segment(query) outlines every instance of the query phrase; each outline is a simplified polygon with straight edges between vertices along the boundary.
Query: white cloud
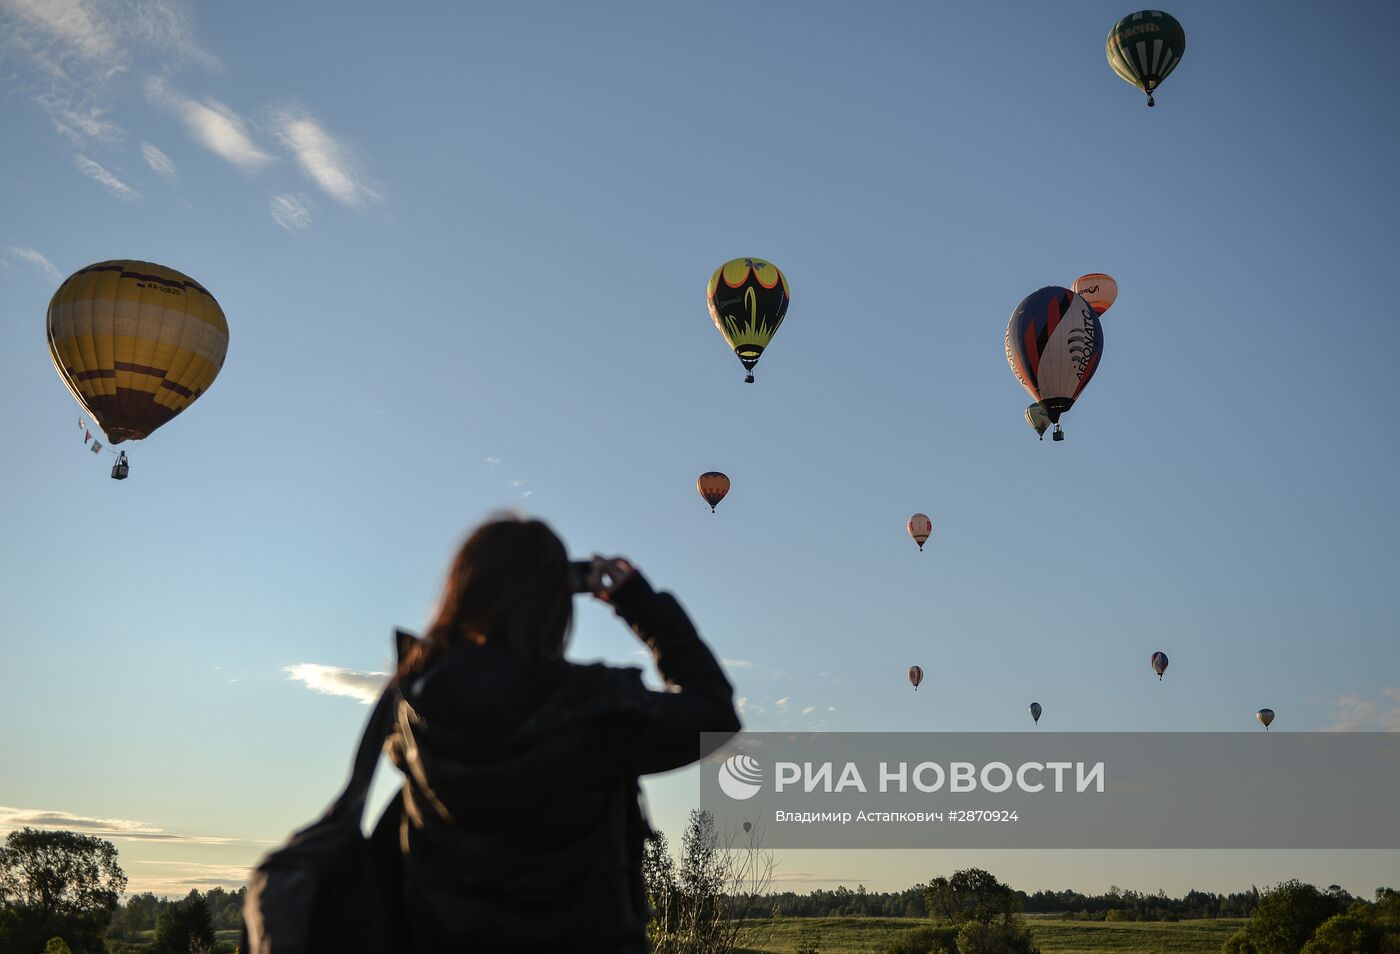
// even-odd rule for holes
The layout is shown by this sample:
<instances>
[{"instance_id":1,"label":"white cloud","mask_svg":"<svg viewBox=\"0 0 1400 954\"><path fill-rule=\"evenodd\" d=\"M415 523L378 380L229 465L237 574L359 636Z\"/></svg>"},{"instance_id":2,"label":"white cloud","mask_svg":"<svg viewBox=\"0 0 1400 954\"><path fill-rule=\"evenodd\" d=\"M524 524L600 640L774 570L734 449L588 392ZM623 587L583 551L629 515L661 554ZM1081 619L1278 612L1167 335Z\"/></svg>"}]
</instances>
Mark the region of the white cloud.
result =
<instances>
[{"instance_id":1,"label":"white cloud","mask_svg":"<svg viewBox=\"0 0 1400 954\"><path fill-rule=\"evenodd\" d=\"M749 661L740 659L721 659L722 665L728 668L739 669L743 669L752 668L753 663Z\"/></svg>"},{"instance_id":2,"label":"white cloud","mask_svg":"<svg viewBox=\"0 0 1400 954\"><path fill-rule=\"evenodd\" d=\"M151 100L169 110L182 121L193 138L208 149L246 172L256 171L276 159L259 148L251 137L247 121L228 106L212 98L198 101L171 89L160 79L151 79L147 85L147 93Z\"/></svg>"},{"instance_id":3,"label":"white cloud","mask_svg":"<svg viewBox=\"0 0 1400 954\"><path fill-rule=\"evenodd\" d=\"M98 163L82 155L76 155L75 164L78 169L95 180L106 188L113 194L121 198L132 200L141 198L141 194L123 182Z\"/></svg>"},{"instance_id":4,"label":"white cloud","mask_svg":"<svg viewBox=\"0 0 1400 954\"><path fill-rule=\"evenodd\" d=\"M183 0L0 0L0 59L33 66L33 75L17 73L7 78L9 88L27 93L49 114L57 130L80 146L89 139L111 142L121 138L122 128L106 117L103 102L113 98L119 79L146 58L154 68L169 71L187 59L218 68L219 61L196 44L189 5Z\"/></svg>"},{"instance_id":5,"label":"white cloud","mask_svg":"<svg viewBox=\"0 0 1400 954\"><path fill-rule=\"evenodd\" d=\"M311 210L309 202L304 196L287 194L289 195L273 195L270 199L270 212L277 224L292 233L309 230L311 223Z\"/></svg>"},{"instance_id":6,"label":"white cloud","mask_svg":"<svg viewBox=\"0 0 1400 954\"><path fill-rule=\"evenodd\" d=\"M26 827L41 829L58 829L76 831L105 838L139 841L153 841L205 845L235 844L236 839L207 836L186 835L168 832L157 826L134 820L82 816L63 811L45 810L0 806L0 831L11 831Z\"/></svg>"},{"instance_id":7,"label":"white cloud","mask_svg":"<svg viewBox=\"0 0 1400 954\"><path fill-rule=\"evenodd\" d=\"M319 693L353 698L365 704L376 702L383 689L389 673L350 670L339 667L308 663L302 663L283 668L291 679L302 682L310 689Z\"/></svg>"},{"instance_id":8,"label":"white cloud","mask_svg":"<svg viewBox=\"0 0 1400 954\"><path fill-rule=\"evenodd\" d=\"M60 45L68 53L90 59L102 59L116 55L119 51L111 24L103 21L92 4L79 0L0 0L0 8L17 17L27 26Z\"/></svg>"},{"instance_id":9,"label":"white cloud","mask_svg":"<svg viewBox=\"0 0 1400 954\"><path fill-rule=\"evenodd\" d=\"M39 96L38 101L48 113L55 128L77 146L90 139L106 143L116 142L121 138L122 130L115 122L104 118L106 111L87 102L77 102L59 90L52 90Z\"/></svg>"},{"instance_id":10,"label":"white cloud","mask_svg":"<svg viewBox=\"0 0 1400 954\"><path fill-rule=\"evenodd\" d=\"M32 265L53 281L58 282L62 279L62 275L54 265L41 253L31 248L11 245L7 251L7 257L22 260Z\"/></svg>"},{"instance_id":11,"label":"white cloud","mask_svg":"<svg viewBox=\"0 0 1400 954\"><path fill-rule=\"evenodd\" d=\"M485 462L494 467L501 463L501 459L491 456L485 457Z\"/></svg>"},{"instance_id":12,"label":"white cloud","mask_svg":"<svg viewBox=\"0 0 1400 954\"><path fill-rule=\"evenodd\" d=\"M736 700L735 705L736 709L740 714L744 713L749 701L747 697L741 697Z\"/></svg>"},{"instance_id":13,"label":"white cloud","mask_svg":"<svg viewBox=\"0 0 1400 954\"><path fill-rule=\"evenodd\" d=\"M1377 731L1400 732L1400 688L1390 687L1379 690L1383 698L1379 700L1357 693L1346 694L1333 700L1333 717L1328 729L1334 731Z\"/></svg>"},{"instance_id":14,"label":"white cloud","mask_svg":"<svg viewBox=\"0 0 1400 954\"><path fill-rule=\"evenodd\" d=\"M776 700L774 704L778 706L786 706L790 701L790 697L783 697Z\"/></svg>"},{"instance_id":15,"label":"white cloud","mask_svg":"<svg viewBox=\"0 0 1400 954\"><path fill-rule=\"evenodd\" d=\"M166 178L174 178L177 173L175 165L171 159L161 150L152 144L141 143L141 152L147 163L154 172Z\"/></svg>"},{"instance_id":16,"label":"white cloud","mask_svg":"<svg viewBox=\"0 0 1400 954\"><path fill-rule=\"evenodd\" d=\"M217 887L233 892L245 885L252 869L247 866L210 864L181 861L137 859L124 863L129 877L127 895L149 892L159 895L184 897L191 889L205 891ZM155 869L147 874L147 867Z\"/></svg>"},{"instance_id":17,"label":"white cloud","mask_svg":"<svg viewBox=\"0 0 1400 954\"><path fill-rule=\"evenodd\" d=\"M380 199L378 188L361 171L358 159L347 145L329 134L318 121L295 104L274 110L272 122L274 134L293 155L302 171L333 199L347 205L356 206Z\"/></svg>"},{"instance_id":18,"label":"white cloud","mask_svg":"<svg viewBox=\"0 0 1400 954\"><path fill-rule=\"evenodd\" d=\"M804 715L810 715L816 711L816 706L807 706L800 711Z\"/></svg>"}]
</instances>

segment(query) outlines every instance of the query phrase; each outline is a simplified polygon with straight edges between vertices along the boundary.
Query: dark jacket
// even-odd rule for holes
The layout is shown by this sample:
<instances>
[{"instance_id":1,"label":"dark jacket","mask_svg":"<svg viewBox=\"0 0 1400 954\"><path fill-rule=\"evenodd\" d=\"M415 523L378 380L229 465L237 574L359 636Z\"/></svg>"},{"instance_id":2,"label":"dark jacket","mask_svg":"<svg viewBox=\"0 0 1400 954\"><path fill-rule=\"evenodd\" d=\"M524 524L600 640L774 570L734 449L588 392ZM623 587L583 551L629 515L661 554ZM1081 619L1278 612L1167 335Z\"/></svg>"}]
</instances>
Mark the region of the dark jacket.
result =
<instances>
[{"instance_id":1,"label":"dark jacket","mask_svg":"<svg viewBox=\"0 0 1400 954\"><path fill-rule=\"evenodd\" d=\"M650 830L639 803L638 776L682 767L708 754L719 742L702 749L700 732L734 733L740 728L729 681L676 600L635 576L612 599L617 612L651 648L670 691L651 691L642 684L640 669L564 662L525 667L493 645L462 647L404 686L397 725L388 745L392 759L404 774L402 835L404 913L416 952L645 952L649 914L641 879L642 842Z\"/></svg>"}]
</instances>

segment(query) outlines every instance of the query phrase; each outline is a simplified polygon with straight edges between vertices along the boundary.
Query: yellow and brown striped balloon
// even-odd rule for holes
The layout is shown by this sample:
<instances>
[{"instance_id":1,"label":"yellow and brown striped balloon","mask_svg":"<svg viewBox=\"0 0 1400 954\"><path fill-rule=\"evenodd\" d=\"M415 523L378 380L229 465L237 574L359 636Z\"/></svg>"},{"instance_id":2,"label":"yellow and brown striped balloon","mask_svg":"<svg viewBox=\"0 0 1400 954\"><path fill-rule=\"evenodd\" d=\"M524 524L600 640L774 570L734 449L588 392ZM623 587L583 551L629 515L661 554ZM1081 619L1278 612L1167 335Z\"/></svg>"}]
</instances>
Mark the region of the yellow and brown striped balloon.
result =
<instances>
[{"instance_id":1,"label":"yellow and brown striped balloon","mask_svg":"<svg viewBox=\"0 0 1400 954\"><path fill-rule=\"evenodd\" d=\"M727 494L731 486L729 478L724 473L711 471L701 474L697 480L697 489L704 500L710 505L713 513L718 504Z\"/></svg>"},{"instance_id":2,"label":"yellow and brown striped balloon","mask_svg":"<svg viewBox=\"0 0 1400 954\"><path fill-rule=\"evenodd\" d=\"M209 388L223 365L228 345L228 326L222 310L209 291L187 276L166 266L131 260L114 260L91 265L68 277L53 296L47 314L47 335L54 366L77 400L97 422L113 444L142 439L181 412Z\"/></svg>"}]
</instances>

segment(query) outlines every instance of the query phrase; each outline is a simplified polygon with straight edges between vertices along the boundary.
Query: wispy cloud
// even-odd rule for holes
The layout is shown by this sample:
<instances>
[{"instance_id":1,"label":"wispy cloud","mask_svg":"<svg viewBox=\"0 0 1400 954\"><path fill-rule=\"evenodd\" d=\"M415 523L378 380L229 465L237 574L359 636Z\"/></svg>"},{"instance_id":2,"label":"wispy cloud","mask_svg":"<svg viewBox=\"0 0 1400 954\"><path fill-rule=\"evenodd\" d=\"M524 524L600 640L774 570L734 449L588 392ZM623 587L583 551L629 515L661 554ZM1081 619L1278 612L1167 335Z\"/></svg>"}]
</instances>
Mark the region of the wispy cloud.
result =
<instances>
[{"instance_id":1,"label":"wispy cloud","mask_svg":"<svg viewBox=\"0 0 1400 954\"><path fill-rule=\"evenodd\" d=\"M216 69L220 62L196 43L190 6L182 0L0 0L0 57L35 68L33 75L16 75L10 88L24 90L48 113L58 131L79 145L93 139L111 143L121 137L122 129L106 115L103 101L112 97L118 79L147 57L156 69L171 70L187 59Z\"/></svg>"},{"instance_id":2,"label":"wispy cloud","mask_svg":"<svg viewBox=\"0 0 1400 954\"><path fill-rule=\"evenodd\" d=\"M95 180L109 190L112 194L124 199L133 200L141 198L141 194L118 178L98 163L82 155L76 155L75 160L75 166L82 172Z\"/></svg>"},{"instance_id":3,"label":"wispy cloud","mask_svg":"<svg viewBox=\"0 0 1400 954\"><path fill-rule=\"evenodd\" d=\"M60 281L62 276L58 270L43 254L32 248L10 245L7 250L7 258L21 260L35 267L47 277L56 283Z\"/></svg>"},{"instance_id":4,"label":"wispy cloud","mask_svg":"<svg viewBox=\"0 0 1400 954\"><path fill-rule=\"evenodd\" d=\"M175 178L177 174L176 166L170 158L159 148L149 143L141 143L141 152L147 163L154 172L166 178Z\"/></svg>"},{"instance_id":5,"label":"wispy cloud","mask_svg":"<svg viewBox=\"0 0 1400 954\"><path fill-rule=\"evenodd\" d=\"M501 459L491 456L485 457L485 462L493 467L498 465L501 463Z\"/></svg>"},{"instance_id":6,"label":"wispy cloud","mask_svg":"<svg viewBox=\"0 0 1400 954\"><path fill-rule=\"evenodd\" d=\"M252 139L247 120L228 106L212 98L198 101L171 88L162 79L151 79L147 85L147 93L152 102L170 111L181 120L192 137L203 146L246 172L255 171L274 161L275 157L259 148Z\"/></svg>"},{"instance_id":7,"label":"wispy cloud","mask_svg":"<svg viewBox=\"0 0 1400 954\"><path fill-rule=\"evenodd\" d=\"M279 226L292 233L309 230L311 223L311 207L308 199L300 195L286 194L288 195L273 195L270 199L270 213Z\"/></svg>"},{"instance_id":8,"label":"wispy cloud","mask_svg":"<svg viewBox=\"0 0 1400 954\"><path fill-rule=\"evenodd\" d=\"M0 806L0 831L11 831L26 827L77 831L86 834L115 839L208 845L236 844L238 839L171 833L158 826L139 821L78 815L64 811L32 809Z\"/></svg>"},{"instance_id":9,"label":"wispy cloud","mask_svg":"<svg viewBox=\"0 0 1400 954\"><path fill-rule=\"evenodd\" d=\"M726 658L721 660L724 667L735 669L743 669L752 668L753 663L749 661L740 659L730 659Z\"/></svg>"},{"instance_id":10,"label":"wispy cloud","mask_svg":"<svg viewBox=\"0 0 1400 954\"><path fill-rule=\"evenodd\" d=\"M376 702L383 689L389 673L352 670L339 667L308 663L302 663L283 668L291 679L302 682L310 689L319 693L353 698L365 704Z\"/></svg>"},{"instance_id":11,"label":"wispy cloud","mask_svg":"<svg viewBox=\"0 0 1400 954\"><path fill-rule=\"evenodd\" d=\"M774 705L779 706L786 706L790 701L790 697L783 697L778 699L774 703Z\"/></svg>"},{"instance_id":12,"label":"wispy cloud","mask_svg":"<svg viewBox=\"0 0 1400 954\"><path fill-rule=\"evenodd\" d=\"M344 142L334 137L299 105L293 104L274 109L272 116L272 129L278 139L293 155L300 169L328 195L345 205L356 206L381 199L379 188L361 171L362 164L352 149Z\"/></svg>"},{"instance_id":13,"label":"wispy cloud","mask_svg":"<svg viewBox=\"0 0 1400 954\"><path fill-rule=\"evenodd\" d=\"M217 887L234 891L244 886L252 869L248 866L209 864L181 861L136 859L126 864L129 877L128 894L150 892L159 895L184 896L192 889L204 891Z\"/></svg>"},{"instance_id":14,"label":"wispy cloud","mask_svg":"<svg viewBox=\"0 0 1400 954\"><path fill-rule=\"evenodd\" d=\"M802 709L801 712L802 715L809 715L817 711L815 706L807 706Z\"/></svg>"},{"instance_id":15,"label":"wispy cloud","mask_svg":"<svg viewBox=\"0 0 1400 954\"><path fill-rule=\"evenodd\" d=\"M92 4L77 0L0 0L0 9L16 17L22 25L60 46L68 54L92 60L106 59L115 55L120 51L115 38L117 33L98 13Z\"/></svg>"},{"instance_id":16,"label":"wispy cloud","mask_svg":"<svg viewBox=\"0 0 1400 954\"><path fill-rule=\"evenodd\" d=\"M1358 693L1351 693L1338 697L1332 701L1333 710L1332 721L1328 729L1334 731L1379 731L1400 732L1400 687L1387 687L1380 690L1381 698L1377 699Z\"/></svg>"}]
</instances>

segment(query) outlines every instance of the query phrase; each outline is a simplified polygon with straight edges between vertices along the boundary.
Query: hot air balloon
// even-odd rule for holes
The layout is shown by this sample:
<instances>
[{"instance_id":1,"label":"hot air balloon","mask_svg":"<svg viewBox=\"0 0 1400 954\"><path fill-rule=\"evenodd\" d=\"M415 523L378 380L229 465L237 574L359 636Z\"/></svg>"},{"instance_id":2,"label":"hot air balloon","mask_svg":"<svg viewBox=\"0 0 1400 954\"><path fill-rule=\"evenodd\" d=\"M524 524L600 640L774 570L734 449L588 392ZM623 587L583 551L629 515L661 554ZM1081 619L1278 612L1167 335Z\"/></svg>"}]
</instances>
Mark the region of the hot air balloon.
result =
<instances>
[{"instance_id":1,"label":"hot air balloon","mask_svg":"<svg viewBox=\"0 0 1400 954\"><path fill-rule=\"evenodd\" d=\"M1256 712L1256 719L1268 730L1275 717L1274 710L1267 708L1262 708Z\"/></svg>"},{"instance_id":2,"label":"hot air balloon","mask_svg":"<svg viewBox=\"0 0 1400 954\"><path fill-rule=\"evenodd\" d=\"M748 821L744 821L742 826L745 833L750 833L752 829L752 823Z\"/></svg>"},{"instance_id":3,"label":"hot air balloon","mask_svg":"<svg viewBox=\"0 0 1400 954\"><path fill-rule=\"evenodd\" d=\"M1161 651L1157 651L1152 654L1150 662L1151 667L1159 676L1159 681L1161 681L1162 677L1168 666L1169 662L1167 655Z\"/></svg>"},{"instance_id":4,"label":"hot air balloon","mask_svg":"<svg viewBox=\"0 0 1400 954\"><path fill-rule=\"evenodd\" d=\"M1118 295L1118 287L1116 281L1110 276L1100 273L1093 273L1078 277L1071 287L1072 291L1082 296L1098 315L1102 316L1114 303Z\"/></svg>"},{"instance_id":5,"label":"hot air balloon","mask_svg":"<svg viewBox=\"0 0 1400 954\"><path fill-rule=\"evenodd\" d=\"M916 691L923 679L923 670L919 665L910 666L908 673L908 678Z\"/></svg>"},{"instance_id":6,"label":"hot air balloon","mask_svg":"<svg viewBox=\"0 0 1400 954\"><path fill-rule=\"evenodd\" d=\"M1006 357L1014 374L1033 399L1042 405L1055 428L1052 440L1063 441L1063 433L1059 425L1060 416L1071 408L1095 372L1103 352L1103 331L1100 319L1084 298L1060 286L1047 286L1036 291L1021 301L1009 320L1005 338Z\"/></svg>"},{"instance_id":7,"label":"hot air balloon","mask_svg":"<svg viewBox=\"0 0 1400 954\"><path fill-rule=\"evenodd\" d=\"M1025 418L1029 426L1033 428L1043 441L1043 434L1049 427L1051 423L1048 415L1043 407L1038 403L1033 403L1025 410Z\"/></svg>"},{"instance_id":8,"label":"hot air balloon","mask_svg":"<svg viewBox=\"0 0 1400 954\"><path fill-rule=\"evenodd\" d=\"M701 474L697 481L697 487L701 496L711 506L713 514L717 505L726 495L730 488L730 481L726 474L712 471Z\"/></svg>"},{"instance_id":9,"label":"hot air balloon","mask_svg":"<svg viewBox=\"0 0 1400 954\"><path fill-rule=\"evenodd\" d=\"M709 311L716 326L737 355L747 372L746 383L754 383L753 369L782 322L791 299L787 279L775 264L757 258L739 258L727 262L715 271L708 283L707 295Z\"/></svg>"},{"instance_id":10,"label":"hot air balloon","mask_svg":"<svg viewBox=\"0 0 1400 954\"><path fill-rule=\"evenodd\" d=\"M907 525L909 536L917 543L921 552L931 533L932 525L929 517L922 513L915 513L910 517Z\"/></svg>"},{"instance_id":11,"label":"hot air balloon","mask_svg":"<svg viewBox=\"0 0 1400 954\"><path fill-rule=\"evenodd\" d=\"M106 433L111 444L143 439L189 406L209 388L222 367L228 346L228 327L222 309L208 291L186 275L164 266L132 260L113 260L87 266L66 279L51 299L46 322L50 353L58 373L76 399ZM124 453L113 470L113 478L126 476Z\"/></svg>"},{"instance_id":12,"label":"hot air balloon","mask_svg":"<svg viewBox=\"0 0 1400 954\"><path fill-rule=\"evenodd\" d=\"M1185 48L1184 30L1176 19L1162 11L1148 10L1131 14L1118 21L1109 33L1106 44L1106 56L1111 67L1121 78L1147 93L1149 107L1155 106L1153 92L1179 63Z\"/></svg>"},{"instance_id":13,"label":"hot air balloon","mask_svg":"<svg viewBox=\"0 0 1400 954\"><path fill-rule=\"evenodd\" d=\"M1038 721L1042 712L1042 706L1037 702L1032 702L1029 707L1029 710L1033 718L1034 723L1038 725Z\"/></svg>"}]
</instances>

